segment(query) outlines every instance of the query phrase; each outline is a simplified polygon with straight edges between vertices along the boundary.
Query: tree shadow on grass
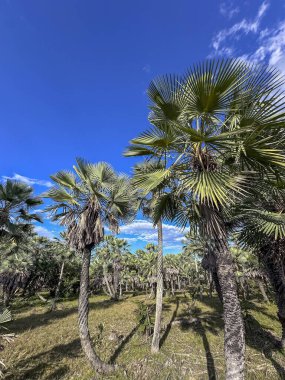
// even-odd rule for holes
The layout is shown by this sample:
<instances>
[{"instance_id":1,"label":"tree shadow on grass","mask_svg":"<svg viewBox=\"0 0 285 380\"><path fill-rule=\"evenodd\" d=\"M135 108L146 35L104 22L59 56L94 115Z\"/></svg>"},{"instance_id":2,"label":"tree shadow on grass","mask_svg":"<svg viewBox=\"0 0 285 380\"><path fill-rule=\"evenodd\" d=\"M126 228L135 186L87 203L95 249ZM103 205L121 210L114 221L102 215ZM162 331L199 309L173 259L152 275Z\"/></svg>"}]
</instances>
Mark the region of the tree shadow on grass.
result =
<instances>
[{"instance_id":1,"label":"tree shadow on grass","mask_svg":"<svg viewBox=\"0 0 285 380\"><path fill-rule=\"evenodd\" d=\"M263 328L263 326L249 313L246 314L245 321L246 339L246 343L251 347L263 353L264 356L271 362L280 378L281 379L285 379L285 370L284 365L280 364L273 356L273 352L279 351L281 355L280 343L279 339L275 336L269 331Z\"/></svg>"},{"instance_id":2,"label":"tree shadow on grass","mask_svg":"<svg viewBox=\"0 0 285 380\"><path fill-rule=\"evenodd\" d=\"M64 309L52 311L48 311L40 313L35 313L24 317L20 317L6 324L6 327L15 333L21 333L27 330L35 329L39 327L48 325L54 321L65 318L73 314L77 313L78 309L77 307L72 307ZM120 301L115 302L111 300L104 300L97 302L90 302L89 309L94 310L105 309L112 306Z\"/></svg>"},{"instance_id":3,"label":"tree shadow on grass","mask_svg":"<svg viewBox=\"0 0 285 380\"><path fill-rule=\"evenodd\" d=\"M109 362L112 364L114 364L116 360L124 348L128 343L137 331L139 328L141 324L140 323L136 325L127 336L123 338L119 345L111 356Z\"/></svg>"},{"instance_id":4,"label":"tree shadow on grass","mask_svg":"<svg viewBox=\"0 0 285 380\"><path fill-rule=\"evenodd\" d=\"M45 380L58 380L63 379L63 375L64 377L69 371L69 367L66 365L63 366L57 369L45 378Z\"/></svg>"},{"instance_id":5,"label":"tree shadow on grass","mask_svg":"<svg viewBox=\"0 0 285 380\"><path fill-rule=\"evenodd\" d=\"M60 366L61 360L67 357L70 358L74 358L78 357L79 353L81 352L81 348L79 339L75 339L69 343L65 344L58 345L48 351L42 352L36 355L20 360L16 363L17 373L11 373L7 372L5 376L5 380L34 380L38 379L42 377L47 370L48 372L45 378L47 380L52 380L61 379L64 375L68 373L69 369L67 365Z\"/></svg>"},{"instance_id":6,"label":"tree shadow on grass","mask_svg":"<svg viewBox=\"0 0 285 380\"><path fill-rule=\"evenodd\" d=\"M199 319L195 327L195 330L199 333L202 338L204 348L206 356L207 369L209 380L216 380L216 371L213 356L211 352L209 343L207 338L205 329L203 325Z\"/></svg>"},{"instance_id":7,"label":"tree shadow on grass","mask_svg":"<svg viewBox=\"0 0 285 380\"><path fill-rule=\"evenodd\" d=\"M141 323L138 323L131 331L120 343L119 345L111 356L109 362L112 364L114 364L116 360L124 348L129 342L134 335L138 330L141 325ZM163 304L163 311L172 309L170 308L172 307L168 304ZM172 317L173 319L173 316Z\"/></svg>"},{"instance_id":8,"label":"tree shadow on grass","mask_svg":"<svg viewBox=\"0 0 285 380\"><path fill-rule=\"evenodd\" d=\"M269 313L260 306L256 305L257 304L248 300L241 302L242 308L246 313L246 317L244 319L246 333L245 336L247 345L255 349L264 354L265 358L271 362L281 379L285 379L285 370L284 366L279 363L274 359L272 355L274 351L279 351L281 354L280 346L280 342L278 338L265 328L250 314L250 310L253 310L266 316L272 319L277 320L276 316ZM205 298L205 299L199 301L216 309L217 312L222 313L222 306L217 300ZM222 327L223 326L223 322L221 318Z\"/></svg>"},{"instance_id":9,"label":"tree shadow on grass","mask_svg":"<svg viewBox=\"0 0 285 380\"><path fill-rule=\"evenodd\" d=\"M248 310L253 310L264 315L269 318L275 320L280 323L278 318L276 314L277 312L277 310L276 309L276 313L271 313L264 309L269 305L271 304L264 303L260 303L260 305L259 305L251 300L246 300L248 301L244 301L240 304L242 304L242 308Z\"/></svg>"},{"instance_id":10,"label":"tree shadow on grass","mask_svg":"<svg viewBox=\"0 0 285 380\"><path fill-rule=\"evenodd\" d=\"M201 303L202 303L211 308L215 310L214 311L218 313L222 316L223 310L223 306L221 302L217 296L213 296L211 297L207 296L203 296L203 298L196 300Z\"/></svg>"},{"instance_id":11,"label":"tree shadow on grass","mask_svg":"<svg viewBox=\"0 0 285 380\"><path fill-rule=\"evenodd\" d=\"M171 318L162 336L161 337L159 346L162 347L168 336L171 329L172 323L174 320L176 318L179 306L179 301L177 298L176 303L176 305L175 310L174 310Z\"/></svg>"},{"instance_id":12,"label":"tree shadow on grass","mask_svg":"<svg viewBox=\"0 0 285 380\"><path fill-rule=\"evenodd\" d=\"M183 330L190 330L194 331L201 336L205 352L206 361L208 376L209 380L216 380L216 370L214 360L206 333L207 330L216 336L223 326L223 323L219 315L214 315L211 313L202 313L200 308L195 307L193 305L189 315L189 309L180 315L179 319L180 321L180 328ZM189 319L192 318L190 323Z\"/></svg>"}]
</instances>

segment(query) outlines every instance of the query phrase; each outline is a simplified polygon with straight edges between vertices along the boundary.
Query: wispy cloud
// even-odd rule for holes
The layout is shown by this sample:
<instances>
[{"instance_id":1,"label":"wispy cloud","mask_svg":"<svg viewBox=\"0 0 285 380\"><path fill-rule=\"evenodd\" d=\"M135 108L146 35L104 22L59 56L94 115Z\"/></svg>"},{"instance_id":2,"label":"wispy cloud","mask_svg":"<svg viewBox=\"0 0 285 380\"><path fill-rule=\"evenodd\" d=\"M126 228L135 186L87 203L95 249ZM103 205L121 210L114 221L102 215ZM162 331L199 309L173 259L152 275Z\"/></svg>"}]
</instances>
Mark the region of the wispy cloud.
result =
<instances>
[{"instance_id":1,"label":"wispy cloud","mask_svg":"<svg viewBox=\"0 0 285 380\"><path fill-rule=\"evenodd\" d=\"M51 231L44 227L40 226L35 226L34 228L35 232L41 236L46 237L51 239L55 237L55 234Z\"/></svg>"},{"instance_id":2,"label":"wispy cloud","mask_svg":"<svg viewBox=\"0 0 285 380\"><path fill-rule=\"evenodd\" d=\"M120 236L125 239L130 243L140 242L149 243L157 243L157 232L152 223L148 221L138 219L140 220L136 220L130 224L122 226L120 229ZM163 223L163 238L164 244L168 249L175 246L175 250L181 248L181 244L184 237L184 233L176 226Z\"/></svg>"},{"instance_id":3,"label":"wispy cloud","mask_svg":"<svg viewBox=\"0 0 285 380\"><path fill-rule=\"evenodd\" d=\"M234 24L234 25L227 29L224 29L218 32L214 37L212 41L212 46L214 50L215 54L221 55L225 55L225 53L232 53L233 48L228 46L223 46L224 43L230 39L239 39L242 34L257 33L259 29L261 21L267 10L270 4L268 1L264 1L259 8L257 14L253 20L250 20L245 18L239 22Z\"/></svg>"},{"instance_id":4,"label":"wispy cloud","mask_svg":"<svg viewBox=\"0 0 285 380\"><path fill-rule=\"evenodd\" d=\"M125 239L128 243L132 244L130 243L134 243L137 242L137 238L131 237L124 237L124 241Z\"/></svg>"},{"instance_id":5,"label":"wispy cloud","mask_svg":"<svg viewBox=\"0 0 285 380\"><path fill-rule=\"evenodd\" d=\"M164 250L173 250L171 251L175 250L176 251L181 250L181 245L166 245L164 248Z\"/></svg>"},{"instance_id":6,"label":"wispy cloud","mask_svg":"<svg viewBox=\"0 0 285 380\"><path fill-rule=\"evenodd\" d=\"M257 63L263 62L268 63L276 66L285 73L285 20L281 21L275 29L266 29L261 31L260 35L258 48L251 54L246 55L248 59Z\"/></svg>"},{"instance_id":7,"label":"wispy cloud","mask_svg":"<svg viewBox=\"0 0 285 380\"><path fill-rule=\"evenodd\" d=\"M214 37L211 44L213 50L209 57L219 55L224 56L231 56L234 54L245 60L253 63L275 65L285 76L285 18L277 23L274 27L270 26L261 28L261 21L267 10L270 5L269 1L263 1L257 12L256 17L252 20L244 19L238 23L235 24L228 29L224 29L217 33ZM247 50L238 47L238 41L250 33L254 34L255 38L254 43L247 44ZM227 3L221 3L220 12L223 13Z\"/></svg>"},{"instance_id":8,"label":"wispy cloud","mask_svg":"<svg viewBox=\"0 0 285 380\"><path fill-rule=\"evenodd\" d=\"M25 183L28 185L33 186L31 185L36 185L44 187L51 187L52 185L53 184L49 181L37 179L31 178L25 176L19 175L21 174L13 173L15 174L11 177L7 176L2 176L2 179L8 179L20 181Z\"/></svg>"},{"instance_id":9,"label":"wispy cloud","mask_svg":"<svg viewBox=\"0 0 285 380\"><path fill-rule=\"evenodd\" d=\"M234 16L240 12L240 11L239 7L234 5L233 1L223 1L225 2L221 2L220 5L219 10L222 15L230 19Z\"/></svg>"}]
</instances>

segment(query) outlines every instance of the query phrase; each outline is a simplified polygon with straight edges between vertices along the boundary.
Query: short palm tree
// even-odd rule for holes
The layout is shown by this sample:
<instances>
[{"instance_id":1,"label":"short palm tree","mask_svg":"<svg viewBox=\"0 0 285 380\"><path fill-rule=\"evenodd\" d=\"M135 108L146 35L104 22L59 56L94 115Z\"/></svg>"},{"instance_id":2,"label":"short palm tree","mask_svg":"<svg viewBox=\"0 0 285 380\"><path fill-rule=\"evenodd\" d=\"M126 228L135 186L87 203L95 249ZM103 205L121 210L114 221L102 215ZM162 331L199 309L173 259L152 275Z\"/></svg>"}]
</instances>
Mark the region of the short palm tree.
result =
<instances>
[{"instance_id":1,"label":"short palm tree","mask_svg":"<svg viewBox=\"0 0 285 380\"><path fill-rule=\"evenodd\" d=\"M33 192L33 188L22 182L7 179L4 183L0 183L0 238L12 239L15 243L25 237L27 233L31 232L32 227L31 224L32 221L41 221L40 216L32 211L36 206L42 205L42 200L38 197L34 196Z\"/></svg>"},{"instance_id":2,"label":"short palm tree","mask_svg":"<svg viewBox=\"0 0 285 380\"><path fill-rule=\"evenodd\" d=\"M96 256L97 262L102 262L102 268L103 272L104 280L108 293L113 300L117 300L120 298L122 289L121 288L121 272L123 268L123 262L124 257L128 252L128 244L126 240L117 238L117 237L111 235L107 235L104 240L102 244L96 249ZM111 268L112 272L112 276L109 276L108 268ZM111 277L111 282L108 278Z\"/></svg>"},{"instance_id":3,"label":"short palm tree","mask_svg":"<svg viewBox=\"0 0 285 380\"><path fill-rule=\"evenodd\" d=\"M153 280L156 276L157 251L157 247L153 244L152 245L151 243L146 245L145 249L140 249L136 250L135 254L137 259L138 271L138 277L139 281L143 286L144 284L147 291L149 284L153 285Z\"/></svg>"},{"instance_id":4,"label":"short palm tree","mask_svg":"<svg viewBox=\"0 0 285 380\"><path fill-rule=\"evenodd\" d=\"M151 100L151 112L149 117L152 127L137 138L133 139L125 155L154 157L167 160L166 169L154 171L144 178L144 188L150 191L170 176L176 177L179 193L185 192L189 197L189 217L195 213L197 217L191 220L192 224L197 223L200 231L207 241L210 241L216 258L217 272L223 300L225 332L226 379L244 379L244 355L245 349L244 326L239 302L232 258L228 245L227 216L227 209L245 195L251 179L258 176L261 180L269 173L276 173L285 166L284 149L285 102L280 94L283 81L278 72L270 68L253 66L239 60L210 60L193 67L183 77L165 76L154 80L150 85L148 93ZM186 225L185 214L178 212L175 219L178 224Z\"/></svg>"},{"instance_id":5,"label":"short palm tree","mask_svg":"<svg viewBox=\"0 0 285 380\"><path fill-rule=\"evenodd\" d=\"M88 298L90 258L92 249L102 241L104 236L104 225L108 225L112 231L118 232L120 222L134 215L133 191L129 181L126 176L116 174L112 168L106 163L102 162L95 164L86 162L82 159L76 159L77 165L73 166L74 172L66 171L61 171L50 177L56 185L47 191L44 196L53 199L53 204L46 209L53 214L54 220L59 220L61 224L67 227L66 238L70 246L78 251L82 258L82 264L80 282L80 289L78 313L79 333L82 347L84 352L93 368L99 372L107 372L113 370L114 366L104 363L97 355L93 349L88 326L88 317L89 305Z\"/></svg>"}]
</instances>

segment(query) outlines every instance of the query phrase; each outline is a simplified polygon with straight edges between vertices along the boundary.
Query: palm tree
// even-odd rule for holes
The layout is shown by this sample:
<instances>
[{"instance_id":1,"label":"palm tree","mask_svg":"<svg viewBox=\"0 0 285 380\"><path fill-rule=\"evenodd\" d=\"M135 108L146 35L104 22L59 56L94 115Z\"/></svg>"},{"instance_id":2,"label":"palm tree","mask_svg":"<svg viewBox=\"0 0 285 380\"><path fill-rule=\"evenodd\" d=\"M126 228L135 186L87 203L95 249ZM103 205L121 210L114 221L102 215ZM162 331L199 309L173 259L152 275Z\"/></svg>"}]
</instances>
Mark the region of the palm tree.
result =
<instances>
[{"instance_id":1,"label":"palm tree","mask_svg":"<svg viewBox=\"0 0 285 380\"><path fill-rule=\"evenodd\" d=\"M88 320L89 304L88 299L90 258L92 249L104 239L104 227L106 223L113 232L119 232L119 222L133 216L134 210L132 199L134 194L126 176L116 174L112 168L106 163L102 162L95 164L89 163L81 159L76 159L77 165L73 166L74 172L66 171L61 171L50 177L56 184L43 195L52 199L54 203L46 209L53 214L53 220L59 220L61 224L67 226L66 236L69 245L81 254L82 260L78 314L79 332L82 348L92 367L99 372L108 372L114 369L113 365L104 363L98 356L93 349L88 326Z\"/></svg>"},{"instance_id":2,"label":"palm tree","mask_svg":"<svg viewBox=\"0 0 285 380\"><path fill-rule=\"evenodd\" d=\"M128 244L126 240L117 238L111 235L108 235L96 250L96 255L98 259L102 262L102 267L105 285L106 285L108 293L113 300L118 300L121 295L121 272L123 268L123 259L124 255L128 252ZM112 275L110 276L109 275L108 271L109 267L112 271ZM109 277L111 277L111 281L110 282Z\"/></svg>"},{"instance_id":3,"label":"palm tree","mask_svg":"<svg viewBox=\"0 0 285 380\"><path fill-rule=\"evenodd\" d=\"M42 200L38 197L34 196L33 192L33 188L22 182L7 179L4 183L0 183L0 239L11 239L15 242L19 241L25 237L32 229L31 221L37 221L41 222L40 216L36 213L32 212L33 208L42 204Z\"/></svg>"},{"instance_id":4,"label":"palm tree","mask_svg":"<svg viewBox=\"0 0 285 380\"><path fill-rule=\"evenodd\" d=\"M225 330L226 379L244 379L244 355L245 349L244 326L238 296L233 262L228 243L227 218L227 208L243 197L250 182L254 175L262 180L267 173L274 173L285 165L284 154L284 113L285 103L280 95L282 80L278 72L270 68L253 66L239 60L209 60L190 69L184 77L166 76L156 79L150 84L148 93L151 100L151 111L149 119L153 127L133 140L125 155L155 157L159 159L167 158L166 169L154 171L144 178L144 189L150 191L171 175L177 179L178 195L184 192L189 196L187 208L189 213L178 212L174 220L179 224L186 226L192 216L192 224L197 224L202 235L209 242L214 253L223 302Z\"/></svg>"},{"instance_id":5,"label":"palm tree","mask_svg":"<svg viewBox=\"0 0 285 380\"><path fill-rule=\"evenodd\" d=\"M170 178L167 178L154 188L143 198L141 208L144 215L151 218L157 228L157 239L158 243L157 250L157 261L156 284L156 307L154 329L152 341L151 351L156 354L159 350L160 337L162 313L163 299L163 229L162 220L165 215L174 209L173 200L171 194L166 192L167 188L171 187L171 183ZM164 162L159 160L157 161L151 160L153 161L145 161L139 164L134 167L134 183L139 186L143 178L154 171L164 169ZM157 213L160 216L156 219Z\"/></svg>"},{"instance_id":6,"label":"palm tree","mask_svg":"<svg viewBox=\"0 0 285 380\"><path fill-rule=\"evenodd\" d=\"M146 245L145 250L140 249L136 250L135 254L137 259L138 269L138 275L139 281L143 286L144 288L144 284L147 292L149 285L151 283L151 296L153 292L153 280L156 276L157 251L157 247L151 243Z\"/></svg>"},{"instance_id":7,"label":"palm tree","mask_svg":"<svg viewBox=\"0 0 285 380\"><path fill-rule=\"evenodd\" d=\"M52 301L51 302L51 311L55 311L57 307L56 304L58 300L63 280L64 271L65 265L68 260L71 261L74 256L74 251L69 249L68 248L66 240L66 234L63 232L60 233L61 240L57 239L58 241L53 242L54 248L56 251L56 256L59 262L60 268L59 276L58 277L58 281L54 292L54 296Z\"/></svg>"},{"instance_id":8,"label":"palm tree","mask_svg":"<svg viewBox=\"0 0 285 380\"><path fill-rule=\"evenodd\" d=\"M268 180L256 185L247 196L237 207L234 211L233 223L238 227L237 239L246 249L251 250L255 253L261 263L274 291L278 310L277 314L282 327L282 334L280 342L281 347L285 347L285 215L284 211L285 201L285 184L284 177L279 177L277 181L273 181L271 175ZM260 292L264 293L262 287Z\"/></svg>"}]
</instances>

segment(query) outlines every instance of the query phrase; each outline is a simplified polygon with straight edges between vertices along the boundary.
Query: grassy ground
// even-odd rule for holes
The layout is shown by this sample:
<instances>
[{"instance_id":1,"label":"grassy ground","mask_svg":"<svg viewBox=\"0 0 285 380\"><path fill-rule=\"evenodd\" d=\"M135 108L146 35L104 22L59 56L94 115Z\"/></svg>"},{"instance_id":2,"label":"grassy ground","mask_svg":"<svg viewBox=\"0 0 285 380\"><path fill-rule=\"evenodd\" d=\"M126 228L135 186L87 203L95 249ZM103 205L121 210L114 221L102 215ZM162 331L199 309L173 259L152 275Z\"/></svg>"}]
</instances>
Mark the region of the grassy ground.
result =
<instances>
[{"instance_id":1,"label":"grassy ground","mask_svg":"<svg viewBox=\"0 0 285 380\"><path fill-rule=\"evenodd\" d=\"M101 377L105 379L134 379L139 380L158 379L200 379L224 379L223 338L223 325L219 301L215 298L211 299L206 297L201 301L196 301L195 304L181 296L176 299L165 301L163 325L164 326L161 351L157 356L150 355L150 341L141 335L135 315L138 301L145 300L144 296L129 297L122 301L115 303L102 296L92 296L90 302L90 330L97 346L97 351L103 359L119 364L122 368L112 375ZM82 354L77 331L77 300L60 303L59 310L47 313L47 307L38 303L13 306L15 320L8 325L10 330L17 333L17 339L11 344L6 346L1 356L7 367L4 379L8 380L37 379L54 380L58 379L83 380L97 379ZM247 309L245 323L247 332L246 379L285 379L285 355L275 347L277 337L281 332L274 305L268 305L252 301L242 306ZM191 304L192 321L190 325L177 324L175 321L188 313L188 305ZM100 322L104 327L100 338Z\"/></svg>"}]
</instances>

